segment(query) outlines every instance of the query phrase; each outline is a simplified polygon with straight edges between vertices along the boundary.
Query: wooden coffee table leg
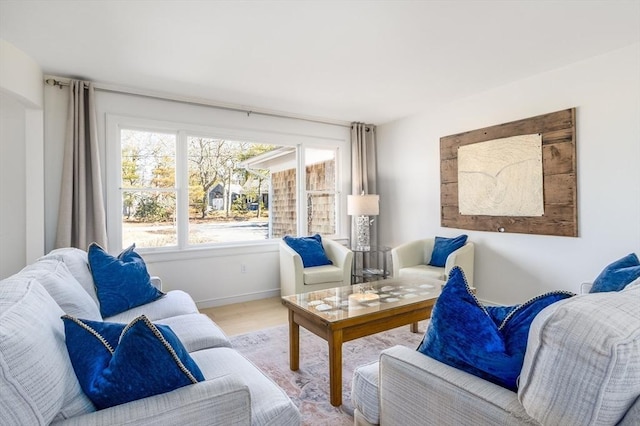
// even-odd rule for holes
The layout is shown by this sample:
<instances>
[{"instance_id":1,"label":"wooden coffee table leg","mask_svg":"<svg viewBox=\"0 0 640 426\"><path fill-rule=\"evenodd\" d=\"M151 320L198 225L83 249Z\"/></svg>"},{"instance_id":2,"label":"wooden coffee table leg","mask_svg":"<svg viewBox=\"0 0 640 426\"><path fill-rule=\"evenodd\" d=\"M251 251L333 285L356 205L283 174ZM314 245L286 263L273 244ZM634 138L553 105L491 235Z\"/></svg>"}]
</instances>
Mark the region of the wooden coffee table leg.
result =
<instances>
[{"instance_id":1,"label":"wooden coffee table leg","mask_svg":"<svg viewBox=\"0 0 640 426\"><path fill-rule=\"evenodd\" d=\"M335 407L342 405L342 330L333 330L328 337L329 350L328 348L329 356L330 391L330 403Z\"/></svg>"},{"instance_id":2,"label":"wooden coffee table leg","mask_svg":"<svg viewBox=\"0 0 640 426\"><path fill-rule=\"evenodd\" d=\"M418 333L418 322L415 322L410 324L410 331L413 333Z\"/></svg>"},{"instance_id":3,"label":"wooden coffee table leg","mask_svg":"<svg viewBox=\"0 0 640 426\"><path fill-rule=\"evenodd\" d=\"M293 371L297 371L299 368L299 325L294 322L294 314L292 310L289 310L289 341L290 345L289 349L290 357L290 369Z\"/></svg>"}]
</instances>

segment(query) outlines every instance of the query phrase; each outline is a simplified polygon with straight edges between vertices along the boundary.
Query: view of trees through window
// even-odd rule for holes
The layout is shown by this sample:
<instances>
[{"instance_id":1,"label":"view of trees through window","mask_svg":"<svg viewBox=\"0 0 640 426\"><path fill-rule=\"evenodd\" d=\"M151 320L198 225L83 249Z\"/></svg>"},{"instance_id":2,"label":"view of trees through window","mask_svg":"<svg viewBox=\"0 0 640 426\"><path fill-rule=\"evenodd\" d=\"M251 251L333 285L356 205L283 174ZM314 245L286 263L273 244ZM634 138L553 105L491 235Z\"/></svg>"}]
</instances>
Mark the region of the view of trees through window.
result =
<instances>
[{"instance_id":1,"label":"view of trees through window","mask_svg":"<svg viewBox=\"0 0 640 426\"><path fill-rule=\"evenodd\" d=\"M189 215L189 244L197 244L262 239L269 238L269 207L268 200L270 177L269 170L262 169L254 170L240 167L243 161L272 150L277 146L199 137L188 137Z\"/></svg>"},{"instance_id":2,"label":"view of trees through window","mask_svg":"<svg viewBox=\"0 0 640 426\"><path fill-rule=\"evenodd\" d=\"M177 245L177 234L174 225L176 217L177 198L175 166L176 160L176 135L130 130L123 130L121 136L122 197L123 231L123 247L135 242L140 247L168 246Z\"/></svg>"},{"instance_id":3,"label":"view of trees through window","mask_svg":"<svg viewBox=\"0 0 640 426\"><path fill-rule=\"evenodd\" d=\"M296 148L196 136L179 137L179 133L166 133L142 130L121 129L122 247L135 243L139 247L168 247L182 244L191 245L266 239L296 233ZM307 149L306 166L308 225L309 231L335 234L335 150ZM187 146L179 147L180 141Z\"/></svg>"}]
</instances>

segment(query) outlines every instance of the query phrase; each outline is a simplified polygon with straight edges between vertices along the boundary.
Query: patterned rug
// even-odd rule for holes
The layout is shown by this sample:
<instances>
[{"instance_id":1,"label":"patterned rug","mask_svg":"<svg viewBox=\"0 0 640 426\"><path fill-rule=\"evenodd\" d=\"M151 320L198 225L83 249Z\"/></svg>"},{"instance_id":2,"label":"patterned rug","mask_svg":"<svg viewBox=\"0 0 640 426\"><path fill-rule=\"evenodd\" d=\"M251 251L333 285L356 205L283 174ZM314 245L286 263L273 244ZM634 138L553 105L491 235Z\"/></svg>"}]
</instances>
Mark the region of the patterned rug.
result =
<instances>
[{"instance_id":1,"label":"patterned rug","mask_svg":"<svg viewBox=\"0 0 640 426\"><path fill-rule=\"evenodd\" d=\"M350 397L352 376L355 368L360 365L375 361L379 358L380 351L395 345L403 345L415 349L421 341L427 325L427 321L419 322L419 333L411 333L408 325L352 341L343 344L343 406L334 408L329 402L328 357L328 347L327 342L300 327L300 369L294 372L289 369L288 334L288 325L284 325L241 335L230 337L233 347L245 356L284 390L300 410L303 425L316 426L329 425L334 426L353 425L353 408Z\"/></svg>"}]
</instances>

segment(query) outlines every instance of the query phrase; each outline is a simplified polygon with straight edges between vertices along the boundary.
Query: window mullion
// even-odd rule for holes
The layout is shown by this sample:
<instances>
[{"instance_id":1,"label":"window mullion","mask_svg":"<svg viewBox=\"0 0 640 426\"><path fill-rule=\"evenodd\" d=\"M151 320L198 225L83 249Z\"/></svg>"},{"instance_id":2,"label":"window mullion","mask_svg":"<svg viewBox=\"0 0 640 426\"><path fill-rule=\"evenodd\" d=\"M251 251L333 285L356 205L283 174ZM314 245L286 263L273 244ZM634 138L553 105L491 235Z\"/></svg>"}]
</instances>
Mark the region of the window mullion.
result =
<instances>
[{"instance_id":1,"label":"window mullion","mask_svg":"<svg viewBox=\"0 0 640 426\"><path fill-rule=\"evenodd\" d=\"M178 247L183 250L188 244L189 209L188 184L188 152L187 135L185 131L178 131L177 136L176 159L177 218L176 222Z\"/></svg>"},{"instance_id":2,"label":"window mullion","mask_svg":"<svg viewBox=\"0 0 640 426\"><path fill-rule=\"evenodd\" d=\"M342 198L342 193L341 189L342 181L342 172L341 174L342 167L341 162L342 160L340 150L339 148L335 148L335 182L334 186L335 196L334 213L335 217L336 229L335 228L336 235L344 235L347 228L346 225L342 219L342 205L343 207Z\"/></svg>"},{"instance_id":3,"label":"window mullion","mask_svg":"<svg viewBox=\"0 0 640 426\"><path fill-rule=\"evenodd\" d=\"M308 234L307 217L307 206L306 199L307 201L306 182L305 151L302 145L298 143L296 151L296 179L297 195L296 199L297 217L297 236L303 236Z\"/></svg>"},{"instance_id":4,"label":"window mullion","mask_svg":"<svg viewBox=\"0 0 640 426\"><path fill-rule=\"evenodd\" d=\"M105 207L107 214L107 229L109 245L111 250L122 247L122 197L121 158L120 154L121 146L121 129L117 122L107 117L107 132L106 163L107 174L106 175L106 183L107 201Z\"/></svg>"}]
</instances>

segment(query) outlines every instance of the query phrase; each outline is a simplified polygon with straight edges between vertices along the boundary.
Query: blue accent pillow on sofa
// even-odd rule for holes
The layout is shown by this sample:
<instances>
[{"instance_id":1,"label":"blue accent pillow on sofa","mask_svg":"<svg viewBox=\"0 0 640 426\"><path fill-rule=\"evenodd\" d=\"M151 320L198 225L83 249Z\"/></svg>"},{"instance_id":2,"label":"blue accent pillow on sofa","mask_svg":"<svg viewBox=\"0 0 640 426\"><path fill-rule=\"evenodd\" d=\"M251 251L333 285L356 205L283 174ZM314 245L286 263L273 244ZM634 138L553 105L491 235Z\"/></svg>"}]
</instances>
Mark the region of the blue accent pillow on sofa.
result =
<instances>
[{"instance_id":1,"label":"blue accent pillow on sofa","mask_svg":"<svg viewBox=\"0 0 640 426\"><path fill-rule=\"evenodd\" d=\"M640 277L640 261L635 253L632 253L620 259L619 259L605 267L603 271L598 276L593 283L590 293L602 292L619 291L623 289L629 284Z\"/></svg>"},{"instance_id":2,"label":"blue accent pillow on sofa","mask_svg":"<svg viewBox=\"0 0 640 426\"><path fill-rule=\"evenodd\" d=\"M169 391L204 380L201 371L172 330L167 325L154 325L143 315L136 318L128 325L115 323L82 320L66 315L62 317L64 322L66 344L75 373L84 392L98 409L102 409Z\"/></svg>"},{"instance_id":3,"label":"blue accent pillow on sofa","mask_svg":"<svg viewBox=\"0 0 640 426\"><path fill-rule=\"evenodd\" d=\"M331 265L332 261L327 258L319 233L312 236L299 237L284 236L282 240L300 255L305 268L309 267L327 265Z\"/></svg>"},{"instance_id":4,"label":"blue accent pillow on sofa","mask_svg":"<svg viewBox=\"0 0 640 426\"><path fill-rule=\"evenodd\" d=\"M467 235L460 235L460 236L453 238L435 237L434 246L429 264L430 265L438 267L444 267L446 263L447 258L451 253L465 245L468 237Z\"/></svg>"},{"instance_id":5,"label":"blue accent pillow on sofa","mask_svg":"<svg viewBox=\"0 0 640 426\"><path fill-rule=\"evenodd\" d=\"M562 291L551 292L536 297L520 305L501 307L484 307L471 291L461 268L454 267L444 288L434 307L429 325L424 338L418 349L422 353L451 366L475 375L511 390L517 391L517 379L522 369L530 325L537 314L544 308L557 301L573 296L573 293Z\"/></svg>"},{"instance_id":6,"label":"blue accent pillow on sofa","mask_svg":"<svg viewBox=\"0 0 640 426\"><path fill-rule=\"evenodd\" d=\"M152 285L144 260L134 251L135 243L123 251L116 257L112 256L96 243L92 243L88 250L88 259L98 299L100 303L100 310L103 318L109 317L133 308L154 301L165 294Z\"/></svg>"}]
</instances>

